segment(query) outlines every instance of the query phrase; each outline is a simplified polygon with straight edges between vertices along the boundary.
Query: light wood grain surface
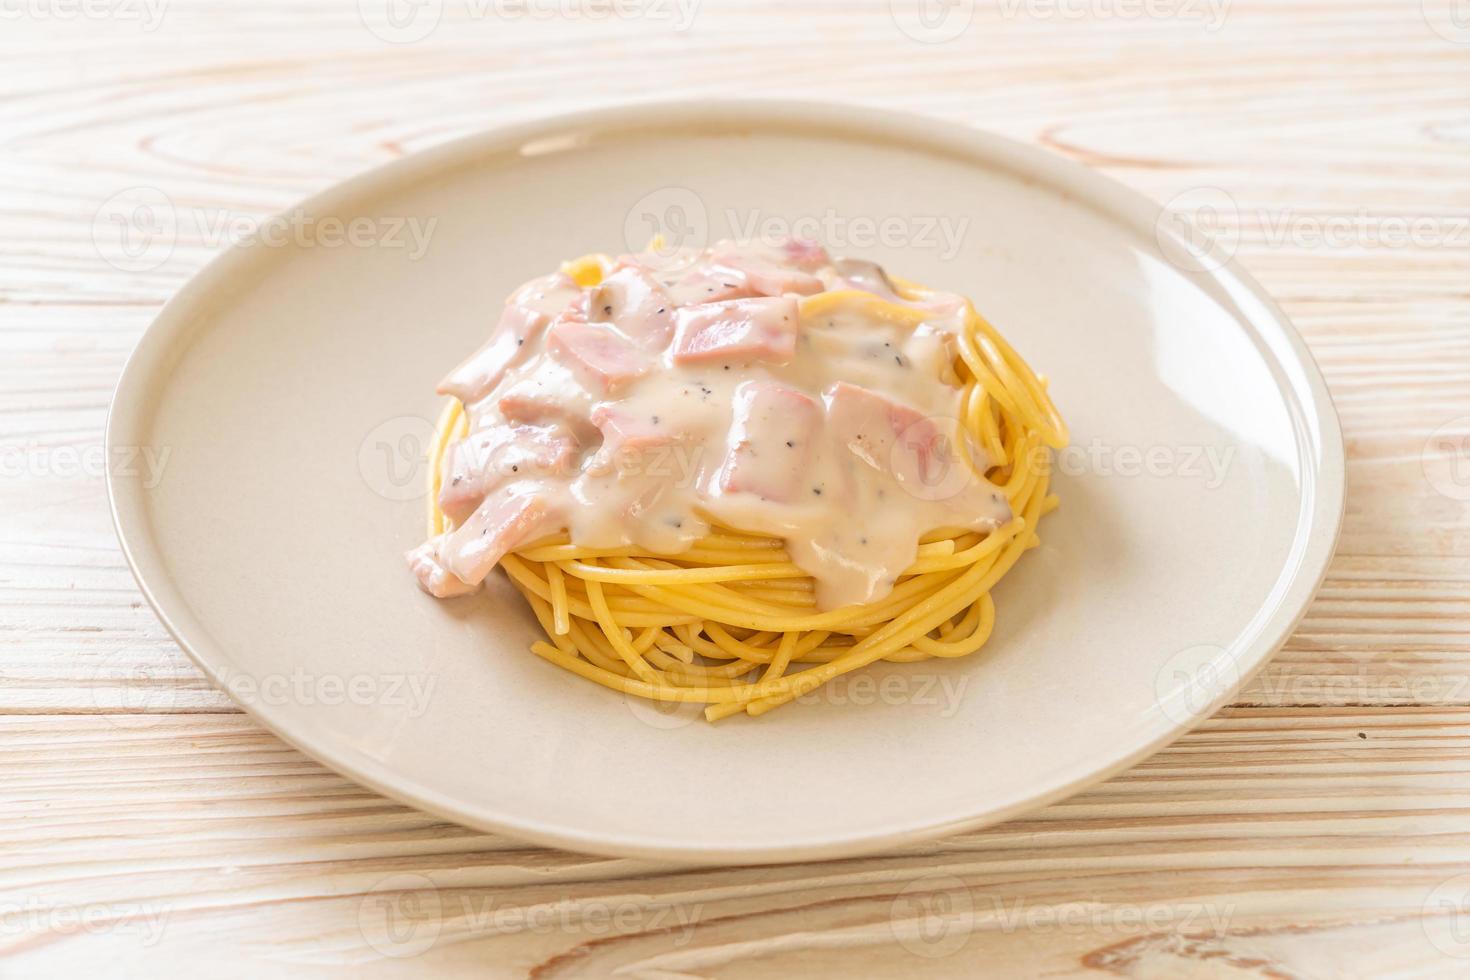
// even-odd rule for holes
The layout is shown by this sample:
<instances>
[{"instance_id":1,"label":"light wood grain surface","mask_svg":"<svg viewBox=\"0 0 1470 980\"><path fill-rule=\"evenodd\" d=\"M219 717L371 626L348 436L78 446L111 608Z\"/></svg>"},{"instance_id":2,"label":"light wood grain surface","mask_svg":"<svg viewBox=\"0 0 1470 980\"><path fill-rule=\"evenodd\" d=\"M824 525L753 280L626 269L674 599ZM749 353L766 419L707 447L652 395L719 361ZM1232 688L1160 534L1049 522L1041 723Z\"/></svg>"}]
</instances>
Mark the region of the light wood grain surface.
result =
<instances>
[{"instance_id":1,"label":"light wood grain surface","mask_svg":"<svg viewBox=\"0 0 1470 980\"><path fill-rule=\"evenodd\" d=\"M383 20L384 0L0 0L0 813L0 976L343 975L574 977L1000 976L1425 977L1470 974L1470 263L1470 8L1461 0L931 0L736 3L711 0L425 0ZM792 866L697 871L549 851L453 826L354 786L262 732L205 682L144 605L115 545L100 477L102 423L119 367L151 316L219 246L189 226L157 269L119 269L95 243L106 201L135 187L157 188L178 206L259 218L363 168L505 121L595 104L678 94L824 97L908 109L974 124L1085 162L1165 203L1228 195L1216 229L1287 310L1310 343L1334 392L1348 443L1348 508L1339 554L1297 634L1231 708L1131 772L1023 820L871 858Z\"/></svg>"}]
</instances>

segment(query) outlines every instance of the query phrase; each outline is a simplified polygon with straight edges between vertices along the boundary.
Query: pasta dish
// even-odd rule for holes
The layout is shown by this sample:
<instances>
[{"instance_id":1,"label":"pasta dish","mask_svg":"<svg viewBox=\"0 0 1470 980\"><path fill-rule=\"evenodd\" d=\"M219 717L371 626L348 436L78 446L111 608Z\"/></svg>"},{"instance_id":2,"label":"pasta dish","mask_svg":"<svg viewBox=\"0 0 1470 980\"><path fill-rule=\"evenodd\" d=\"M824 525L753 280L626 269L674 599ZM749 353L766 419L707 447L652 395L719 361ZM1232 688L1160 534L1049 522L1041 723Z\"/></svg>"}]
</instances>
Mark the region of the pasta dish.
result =
<instances>
[{"instance_id":1,"label":"pasta dish","mask_svg":"<svg viewBox=\"0 0 1470 980\"><path fill-rule=\"evenodd\" d=\"M702 704L711 722L739 713L758 717L845 673L882 661L901 663L971 655L987 641L996 618L992 588L1038 540L1039 520L1058 504L1049 491L1050 452L1065 445L1067 432L1042 381L966 298L897 279L872 262L832 257L817 243L794 239L678 250L655 243L638 256L583 256L513 292L485 346L448 375L438 390L449 397L431 449L428 540L407 557L422 588L443 599L474 592L498 564L523 595L547 634L531 650L551 663L631 697Z\"/></svg>"}]
</instances>

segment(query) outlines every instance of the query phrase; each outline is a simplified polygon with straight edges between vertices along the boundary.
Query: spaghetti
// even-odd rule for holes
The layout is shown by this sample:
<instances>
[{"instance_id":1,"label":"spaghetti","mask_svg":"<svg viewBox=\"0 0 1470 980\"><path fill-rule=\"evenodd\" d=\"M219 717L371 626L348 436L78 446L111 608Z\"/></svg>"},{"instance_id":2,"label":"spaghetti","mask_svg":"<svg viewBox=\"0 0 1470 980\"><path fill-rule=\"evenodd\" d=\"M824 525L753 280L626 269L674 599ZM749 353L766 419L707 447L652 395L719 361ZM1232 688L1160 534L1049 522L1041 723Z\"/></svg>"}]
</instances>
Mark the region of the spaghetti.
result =
<instances>
[{"instance_id":1,"label":"spaghetti","mask_svg":"<svg viewBox=\"0 0 1470 980\"><path fill-rule=\"evenodd\" d=\"M838 677L880 661L904 664L970 655L987 642L995 621L994 586L1038 540L1039 520L1059 503L1049 491L1050 451L1065 446L1068 432L1041 379L966 299L952 363L948 365L962 392L960 422L976 448L966 452L1009 503L1009 518L993 529L941 528L921 536L915 561L894 580L891 590L874 601L827 610L818 607L814 578L793 562L783 538L731 528L709 517L709 532L686 550L664 553L639 547L581 548L564 532L506 553L499 564L529 604L547 636L530 647L536 655L577 675L633 698L703 704L705 717L714 722L740 712L756 718ZM849 288L819 292L798 301L802 324L841 305L872 318L913 329L931 316L923 304L938 294L912 283L887 279L894 298ZM432 538L454 529L440 505L446 450L469 434L469 419L462 401L453 399L440 416L430 454L428 530ZM563 267L581 287L596 286L603 264L583 259Z\"/></svg>"}]
</instances>

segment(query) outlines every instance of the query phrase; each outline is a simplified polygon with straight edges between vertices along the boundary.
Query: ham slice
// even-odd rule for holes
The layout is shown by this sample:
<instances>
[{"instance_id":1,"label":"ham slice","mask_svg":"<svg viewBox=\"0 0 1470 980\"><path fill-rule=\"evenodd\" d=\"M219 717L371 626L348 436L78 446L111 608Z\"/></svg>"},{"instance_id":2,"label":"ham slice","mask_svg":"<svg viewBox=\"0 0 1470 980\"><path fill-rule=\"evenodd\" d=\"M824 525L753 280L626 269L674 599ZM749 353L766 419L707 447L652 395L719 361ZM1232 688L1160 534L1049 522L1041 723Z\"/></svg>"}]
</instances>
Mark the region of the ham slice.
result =
<instances>
[{"instance_id":1,"label":"ham slice","mask_svg":"<svg viewBox=\"0 0 1470 980\"><path fill-rule=\"evenodd\" d=\"M720 486L725 492L749 492L769 500L790 502L795 499L812 463L816 433L822 422L822 410L815 401L798 391L773 382L753 381L741 385L735 396L733 421L729 437L730 455L721 471Z\"/></svg>"},{"instance_id":2,"label":"ham slice","mask_svg":"<svg viewBox=\"0 0 1470 980\"><path fill-rule=\"evenodd\" d=\"M513 485L487 496L462 526L446 534L437 551L437 560L449 573L470 586L478 586L505 554L564 528L564 519L538 495L533 493L517 493Z\"/></svg>"},{"instance_id":3,"label":"ham slice","mask_svg":"<svg viewBox=\"0 0 1470 980\"><path fill-rule=\"evenodd\" d=\"M814 240L796 237L791 237L779 246L782 260L791 263L808 272L814 271L833 262L827 250Z\"/></svg>"},{"instance_id":4,"label":"ham slice","mask_svg":"<svg viewBox=\"0 0 1470 980\"><path fill-rule=\"evenodd\" d=\"M877 470L889 473L904 484L918 480L924 486L941 477L953 461L953 448L941 427L919 410L878 392L844 382L838 382L826 392L830 428L834 438L856 456Z\"/></svg>"},{"instance_id":5,"label":"ham slice","mask_svg":"<svg viewBox=\"0 0 1470 980\"><path fill-rule=\"evenodd\" d=\"M445 456L439 499L441 510L456 524L464 523L488 493L510 480L563 475L570 471L579 447L577 437L563 424L537 425L501 423L473 432L450 446Z\"/></svg>"},{"instance_id":6,"label":"ham slice","mask_svg":"<svg viewBox=\"0 0 1470 980\"><path fill-rule=\"evenodd\" d=\"M532 425L565 424L584 444L596 437L596 431L590 421L590 414L596 401L592 393L582 386L572 371L557 363L547 364L533 376L520 377L502 387L495 405L501 418L510 422Z\"/></svg>"},{"instance_id":7,"label":"ham slice","mask_svg":"<svg viewBox=\"0 0 1470 980\"><path fill-rule=\"evenodd\" d=\"M798 301L791 298L752 298L700 305L679 311L678 330L673 349L673 361L677 364L693 364L724 361L764 361L774 363L786 363L794 358L799 319Z\"/></svg>"},{"instance_id":8,"label":"ham slice","mask_svg":"<svg viewBox=\"0 0 1470 980\"><path fill-rule=\"evenodd\" d=\"M655 365L651 358L623 335L607 326L563 317L552 325L547 335L547 348L556 359L571 370L585 386L604 395L610 395L626 384L651 370Z\"/></svg>"},{"instance_id":9,"label":"ham slice","mask_svg":"<svg viewBox=\"0 0 1470 980\"><path fill-rule=\"evenodd\" d=\"M796 238L775 249L763 249L758 246L734 247L716 250L713 259L718 272L755 293L773 297L794 293L808 296L824 290L823 280L803 269L815 269L823 264L827 254L818 246ZM793 268L792 262L805 268Z\"/></svg>"},{"instance_id":10,"label":"ham slice","mask_svg":"<svg viewBox=\"0 0 1470 980\"><path fill-rule=\"evenodd\" d=\"M668 451L673 447L691 442L695 434L681 424L677 417L631 409L622 404L600 404L593 411L592 420L603 436L603 445L589 465L589 472L603 472L612 467L625 474L661 471L669 465Z\"/></svg>"},{"instance_id":11,"label":"ham slice","mask_svg":"<svg viewBox=\"0 0 1470 980\"><path fill-rule=\"evenodd\" d=\"M422 590L437 598L450 598L470 594L478 590L478 585L464 582L448 571L439 560L438 551L444 540L444 534L429 540L406 554L406 559Z\"/></svg>"},{"instance_id":12,"label":"ham slice","mask_svg":"<svg viewBox=\"0 0 1470 980\"><path fill-rule=\"evenodd\" d=\"M487 395L500 383L507 371L525 358L532 344L551 321L548 315L525 306L509 305L505 309L497 327L490 340L440 382L437 393L456 397L466 404L475 402Z\"/></svg>"},{"instance_id":13,"label":"ham slice","mask_svg":"<svg viewBox=\"0 0 1470 980\"><path fill-rule=\"evenodd\" d=\"M646 350L661 350L668 345L674 329L674 303L666 291L646 272L631 264L617 269L599 284L588 291L584 304L584 311L587 321L611 323L621 334Z\"/></svg>"},{"instance_id":14,"label":"ham slice","mask_svg":"<svg viewBox=\"0 0 1470 980\"><path fill-rule=\"evenodd\" d=\"M760 295L748 287L742 277L716 275L708 270L701 268L686 273L672 282L668 289L669 294L678 306L718 302Z\"/></svg>"}]
</instances>

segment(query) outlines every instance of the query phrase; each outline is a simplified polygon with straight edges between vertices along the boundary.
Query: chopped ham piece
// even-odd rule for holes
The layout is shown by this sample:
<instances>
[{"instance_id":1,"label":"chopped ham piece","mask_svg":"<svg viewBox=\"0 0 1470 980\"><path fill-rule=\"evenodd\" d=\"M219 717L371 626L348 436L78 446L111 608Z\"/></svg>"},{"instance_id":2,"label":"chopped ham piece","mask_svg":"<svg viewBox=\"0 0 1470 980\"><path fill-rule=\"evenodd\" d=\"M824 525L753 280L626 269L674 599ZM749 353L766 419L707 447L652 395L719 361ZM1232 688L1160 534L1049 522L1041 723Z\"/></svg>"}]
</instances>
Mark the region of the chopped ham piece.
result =
<instances>
[{"instance_id":1,"label":"chopped ham piece","mask_svg":"<svg viewBox=\"0 0 1470 980\"><path fill-rule=\"evenodd\" d=\"M678 330L672 358L677 365L732 360L759 360L776 363L787 363L794 357L799 318L797 300L790 298L753 298L701 305L679 311Z\"/></svg>"},{"instance_id":2,"label":"chopped ham piece","mask_svg":"<svg viewBox=\"0 0 1470 980\"><path fill-rule=\"evenodd\" d=\"M529 424L540 424L559 421L569 421L565 403L551 394L546 394L532 382L523 382L510 387L496 404L504 419Z\"/></svg>"},{"instance_id":3,"label":"chopped ham piece","mask_svg":"<svg viewBox=\"0 0 1470 980\"><path fill-rule=\"evenodd\" d=\"M686 438L689 434L679 426L676 419L634 411L624 404L604 404L597 405L592 414L592 421L603 435L605 445L635 447L654 445L663 445Z\"/></svg>"},{"instance_id":4,"label":"chopped ham piece","mask_svg":"<svg viewBox=\"0 0 1470 980\"><path fill-rule=\"evenodd\" d=\"M500 423L471 433L450 446L445 456L439 499L440 508L456 524L462 523L475 510L486 495L508 480L531 477L560 476L569 471L579 448L577 437L563 424L539 425Z\"/></svg>"},{"instance_id":5,"label":"chopped ham piece","mask_svg":"<svg viewBox=\"0 0 1470 980\"><path fill-rule=\"evenodd\" d=\"M730 454L720 474L720 487L727 492L749 492L771 501L790 502L796 498L801 484L811 467L816 432L822 421L821 410L815 401L798 391L772 382L752 381L741 385L735 396L733 422L729 436Z\"/></svg>"},{"instance_id":6,"label":"chopped ham piece","mask_svg":"<svg viewBox=\"0 0 1470 980\"><path fill-rule=\"evenodd\" d=\"M833 262L831 258L824 247L814 240L794 237L788 239L780 246L783 260L794 264L803 270L813 271Z\"/></svg>"},{"instance_id":7,"label":"chopped ham piece","mask_svg":"<svg viewBox=\"0 0 1470 980\"><path fill-rule=\"evenodd\" d=\"M439 560L446 569L461 581L473 585L479 585L504 555L511 551L556 532L564 526L563 518L551 509L538 494L514 493L513 485L486 498L463 525L448 533L438 551Z\"/></svg>"},{"instance_id":8,"label":"chopped ham piece","mask_svg":"<svg viewBox=\"0 0 1470 980\"><path fill-rule=\"evenodd\" d=\"M730 250L716 253L714 258L716 275L728 275L728 280L745 286L753 292L767 296L780 296L792 293L807 295L818 293L825 289L821 279L806 272L786 266L748 250Z\"/></svg>"},{"instance_id":9,"label":"chopped ham piece","mask_svg":"<svg viewBox=\"0 0 1470 980\"><path fill-rule=\"evenodd\" d=\"M439 561L438 550L445 537L441 535L429 540L406 554L407 561L421 588L427 593L437 598L450 598L469 594L477 591L479 585L472 585L461 580L447 570Z\"/></svg>"},{"instance_id":10,"label":"chopped ham piece","mask_svg":"<svg viewBox=\"0 0 1470 980\"><path fill-rule=\"evenodd\" d=\"M667 346L674 329L674 303L664 289L644 271L631 264L617 269L589 291L584 302L586 320L611 323L624 335L645 349L660 350Z\"/></svg>"},{"instance_id":11,"label":"chopped ham piece","mask_svg":"<svg viewBox=\"0 0 1470 980\"><path fill-rule=\"evenodd\" d=\"M477 467L481 454L473 436L449 446L444 457L442 477L438 500L440 508L450 520L457 524L462 522L479 504L498 479L492 467Z\"/></svg>"},{"instance_id":12,"label":"chopped ham piece","mask_svg":"<svg viewBox=\"0 0 1470 980\"><path fill-rule=\"evenodd\" d=\"M695 435L674 417L634 410L623 404L600 404L593 411L592 420L604 437L602 447L588 466L590 472L603 472L612 466L624 473L647 473L656 467L661 469L668 464L668 451L676 445L691 441Z\"/></svg>"},{"instance_id":13,"label":"chopped ham piece","mask_svg":"<svg viewBox=\"0 0 1470 980\"><path fill-rule=\"evenodd\" d=\"M579 382L570 370L555 362L549 362L533 376L518 378L501 389L495 406L504 420L532 425L563 423L583 442L596 437L596 431L589 418L595 399Z\"/></svg>"},{"instance_id":14,"label":"chopped ham piece","mask_svg":"<svg viewBox=\"0 0 1470 980\"><path fill-rule=\"evenodd\" d=\"M704 269L696 269L675 280L667 289L671 297L679 306L727 301L733 299L753 297L759 294L747 284L742 276L726 276L716 275Z\"/></svg>"},{"instance_id":15,"label":"chopped ham piece","mask_svg":"<svg viewBox=\"0 0 1470 980\"><path fill-rule=\"evenodd\" d=\"M438 393L455 396L468 405L488 394L503 378L507 370L519 362L526 356L531 344L550 322L548 315L525 306L508 304L491 339L439 383Z\"/></svg>"},{"instance_id":16,"label":"chopped ham piece","mask_svg":"<svg viewBox=\"0 0 1470 980\"><path fill-rule=\"evenodd\" d=\"M584 384L605 394L613 393L622 386L652 369L654 365L651 359L620 333L608 327L568 318L561 318L548 331L547 348L557 360L573 371Z\"/></svg>"},{"instance_id":17,"label":"chopped ham piece","mask_svg":"<svg viewBox=\"0 0 1470 980\"><path fill-rule=\"evenodd\" d=\"M855 455L879 471L890 473L903 484L917 480L924 486L930 486L945 475L955 461L953 447L944 431L935 421L914 408L880 393L844 382L838 382L827 390L829 424L834 437Z\"/></svg>"}]
</instances>

